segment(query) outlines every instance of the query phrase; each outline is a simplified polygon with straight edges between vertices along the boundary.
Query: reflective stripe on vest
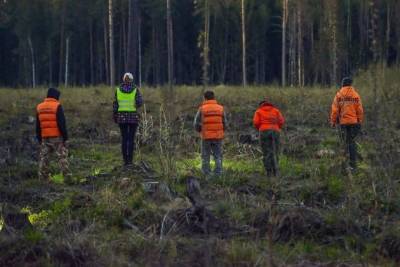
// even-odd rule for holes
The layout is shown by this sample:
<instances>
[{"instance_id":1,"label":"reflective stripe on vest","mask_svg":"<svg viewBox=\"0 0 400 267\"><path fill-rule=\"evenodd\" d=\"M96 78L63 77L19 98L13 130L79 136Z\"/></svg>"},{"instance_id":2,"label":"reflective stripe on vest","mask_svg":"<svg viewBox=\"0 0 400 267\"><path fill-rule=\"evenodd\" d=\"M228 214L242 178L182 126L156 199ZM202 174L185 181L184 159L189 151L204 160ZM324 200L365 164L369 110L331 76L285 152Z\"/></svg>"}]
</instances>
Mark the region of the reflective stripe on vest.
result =
<instances>
[{"instance_id":1,"label":"reflective stripe on vest","mask_svg":"<svg viewBox=\"0 0 400 267\"><path fill-rule=\"evenodd\" d=\"M137 90L135 89L131 92L130 93L126 93L121 91L121 88L117 88L117 94L118 108L118 112L135 112L136 110L136 103L135 98L136 100L136 94Z\"/></svg>"}]
</instances>

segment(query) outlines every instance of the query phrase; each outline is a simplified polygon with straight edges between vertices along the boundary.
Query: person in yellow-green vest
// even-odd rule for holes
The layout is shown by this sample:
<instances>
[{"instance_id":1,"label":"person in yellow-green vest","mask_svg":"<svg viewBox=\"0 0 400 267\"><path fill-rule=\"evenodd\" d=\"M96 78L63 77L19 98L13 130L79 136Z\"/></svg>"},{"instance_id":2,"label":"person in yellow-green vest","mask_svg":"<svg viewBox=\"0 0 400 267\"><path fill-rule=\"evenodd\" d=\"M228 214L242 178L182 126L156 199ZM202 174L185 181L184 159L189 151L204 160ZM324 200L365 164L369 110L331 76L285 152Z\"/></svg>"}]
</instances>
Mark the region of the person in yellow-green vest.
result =
<instances>
[{"instance_id":1,"label":"person in yellow-green vest","mask_svg":"<svg viewBox=\"0 0 400 267\"><path fill-rule=\"evenodd\" d=\"M140 119L138 114L137 109L141 107L143 103L143 99L138 87L133 84L133 75L130 73L125 73L123 77L123 81L120 86L116 88L115 96L115 100L113 104L113 110L114 120L119 126L121 134L122 139L121 146L121 150L124 162L124 166L128 167L133 165L133 155L135 147L135 139L136 133Z\"/></svg>"}]
</instances>

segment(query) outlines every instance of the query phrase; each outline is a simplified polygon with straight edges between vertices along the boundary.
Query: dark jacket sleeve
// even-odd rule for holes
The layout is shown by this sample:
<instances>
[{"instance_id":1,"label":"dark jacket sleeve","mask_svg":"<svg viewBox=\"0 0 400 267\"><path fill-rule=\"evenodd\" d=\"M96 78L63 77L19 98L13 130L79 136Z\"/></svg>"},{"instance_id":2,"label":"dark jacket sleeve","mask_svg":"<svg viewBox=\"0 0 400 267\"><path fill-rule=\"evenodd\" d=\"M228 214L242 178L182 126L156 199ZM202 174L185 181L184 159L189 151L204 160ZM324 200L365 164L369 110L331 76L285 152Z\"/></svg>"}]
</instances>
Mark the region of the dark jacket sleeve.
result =
<instances>
[{"instance_id":1,"label":"dark jacket sleeve","mask_svg":"<svg viewBox=\"0 0 400 267\"><path fill-rule=\"evenodd\" d=\"M116 115L118 112L119 105L118 104L117 97L117 93L116 91L115 96L113 103L113 115Z\"/></svg>"},{"instance_id":2,"label":"dark jacket sleeve","mask_svg":"<svg viewBox=\"0 0 400 267\"><path fill-rule=\"evenodd\" d=\"M62 135L64 141L67 141L68 139L68 135L66 125L66 120L65 118L63 109L61 105L58 106L56 117L57 115L57 124L60 131Z\"/></svg>"},{"instance_id":3,"label":"dark jacket sleeve","mask_svg":"<svg viewBox=\"0 0 400 267\"><path fill-rule=\"evenodd\" d=\"M225 132L227 130L228 122L225 110L224 109L223 116L223 128Z\"/></svg>"},{"instance_id":4,"label":"dark jacket sleeve","mask_svg":"<svg viewBox=\"0 0 400 267\"><path fill-rule=\"evenodd\" d=\"M39 118L39 116L37 113L36 118L36 134L38 142L41 143L42 139L41 134L41 130Z\"/></svg>"},{"instance_id":5,"label":"dark jacket sleeve","mask_svg":"<svg viewBox=\"0 0 400 267\"><path fill-rule=\"evenodd\" d=\"M143 98L141 93L137 87L137 89L135 99L136 108L140 108L143 104Z\"/></svg>"},{"instance_id":6,"label":"dark jacket sleeve","mask_svg":"<svg viewBox=\"0 0 400 267\"><path fill-rule=\"evenodd\" d=\"M200 109L199 109L196 114L194 120L193 124L194 128L197 132L201 132L202 128L202 115Z\"/></svg>"}]
</instances>

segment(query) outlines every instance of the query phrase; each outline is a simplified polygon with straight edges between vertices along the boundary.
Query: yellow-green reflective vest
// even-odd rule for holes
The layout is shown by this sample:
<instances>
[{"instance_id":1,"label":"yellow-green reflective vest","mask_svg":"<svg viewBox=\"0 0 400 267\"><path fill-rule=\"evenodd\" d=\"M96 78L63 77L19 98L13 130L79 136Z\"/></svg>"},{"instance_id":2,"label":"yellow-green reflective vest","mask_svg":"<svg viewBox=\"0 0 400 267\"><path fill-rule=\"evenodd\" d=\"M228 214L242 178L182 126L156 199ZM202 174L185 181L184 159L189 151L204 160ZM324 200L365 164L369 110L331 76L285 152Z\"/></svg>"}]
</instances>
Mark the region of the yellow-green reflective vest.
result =
<instances>
[{"instance_id":1,"label":"yellow-green reflective vest","mask_svg":"<svg viewBox=\"0 0 400 267\"><path fill-rule=\"evenodd\" d=\"M136 92L137 90L135 89L131 92L130 93L126 93L121 91L121 88L118 87L117 90L118 111L119 112L135 112L136 110L136 102L135 100L136 96Z\"/></svg>"}]
</instances>

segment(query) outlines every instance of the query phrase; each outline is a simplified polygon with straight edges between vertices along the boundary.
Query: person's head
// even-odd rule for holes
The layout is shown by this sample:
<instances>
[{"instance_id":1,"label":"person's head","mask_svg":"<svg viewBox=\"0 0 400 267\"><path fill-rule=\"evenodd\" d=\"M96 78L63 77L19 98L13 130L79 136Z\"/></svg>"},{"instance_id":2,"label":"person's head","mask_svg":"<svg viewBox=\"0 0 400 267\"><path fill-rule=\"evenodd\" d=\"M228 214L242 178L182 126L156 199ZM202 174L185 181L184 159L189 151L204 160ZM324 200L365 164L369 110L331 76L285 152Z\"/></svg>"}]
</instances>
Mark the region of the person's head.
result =
<instances>
[{"instance_id":1,"label":"person's head","mask_svg":"<svg viewBox=\"0 0 400 267\"><path fill-rule=\"evenodd\" d=\"M60 92L55 88L49 88L47 92L47 98L53 98L58 100L60 96Z\"/></svg>"},{"instance_id":2,"label":"person's head","mask_svg":"<svg viewBox=\"0 0 400 267\"><path fill-rule=\"evenodd\" d=\"M343 77L342 83L342 87L351 86L353 82L351 77L345 77L344 79Z\"/></svg>"},{"instance_id":3,"label":"person's head","mask_svg":"<svg viewBox=\"0 0 400 267\"><path fill-rule=\"evenodd\" d=\"M128 73L130 72L126 73L123 75L123 82L128 83L134 82L133 81L133 77L132 73Z\"/></svg>"},{"instance_id":4,"label":"person's head","mask_svg":"<svg viewBox=\"0 0 400 267\"><path fill-rule=\"evenodd\" d=\"M269 101L267 97L265 97L259 104L259 106L261 106L266 103L269 103Z\"/></svg>"},{"instance_id":5,"label":"person's head","mask_svg":"<svg viewBox=\"0 0 400 267\"><path fill-rule=\"evenodd\" d=\"M214 100L215 98L214 92L212 91L206 91L204 94L204 99L207 100Z\"/></svg>"}]
</instances>

